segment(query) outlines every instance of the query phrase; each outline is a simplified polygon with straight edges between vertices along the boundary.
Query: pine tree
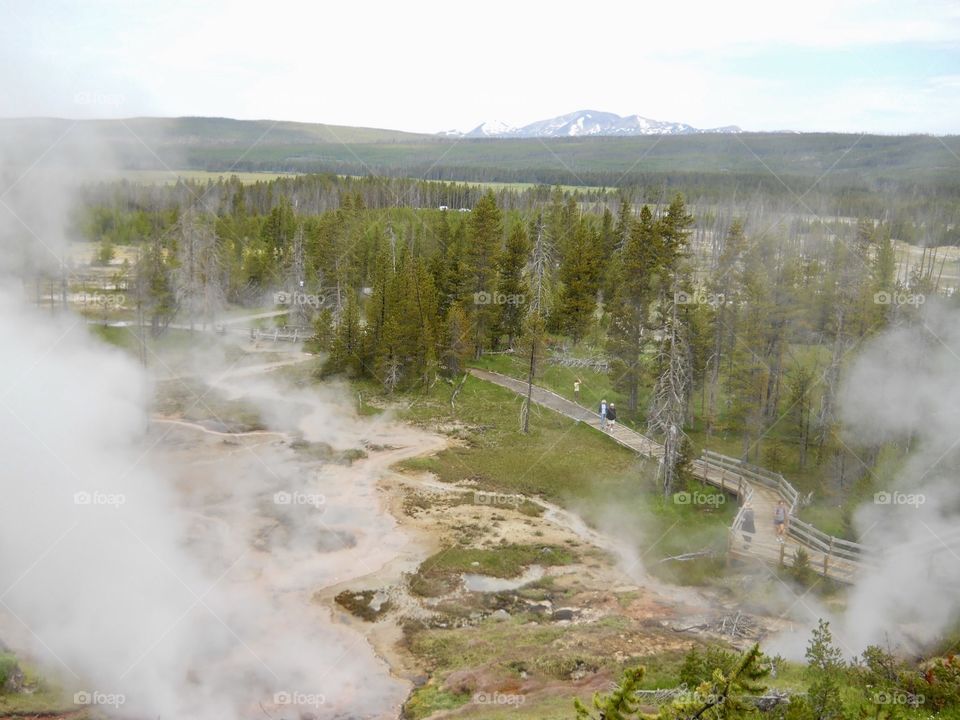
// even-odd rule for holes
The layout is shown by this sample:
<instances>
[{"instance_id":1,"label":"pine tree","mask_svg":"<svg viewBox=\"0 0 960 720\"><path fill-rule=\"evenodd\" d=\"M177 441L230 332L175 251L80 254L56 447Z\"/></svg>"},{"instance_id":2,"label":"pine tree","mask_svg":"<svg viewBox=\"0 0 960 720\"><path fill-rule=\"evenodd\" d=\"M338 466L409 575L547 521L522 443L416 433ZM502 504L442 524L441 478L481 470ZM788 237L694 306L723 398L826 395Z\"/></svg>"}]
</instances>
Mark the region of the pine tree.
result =
<instances>
[{"instance_id":1,"label":"pine tree","mask_svg":"<svg viewBox=\"0 0 960 720\"><path fill-rule=\"evenodd\" d=\"M466 313L460 303L456 303L448 310L443 336L442 367L448 375L455 376L462 372L471 349L471 327Z\"/></svg>"},{"instance_id":2,"label":"pine tree","mask_svg":"<svg viewBox=\"0 0 960 720\"><path fill-rule=\"evenodd\" d=\"M621 193L619 200L618 216L614 232L615 240L615 250L619 252L623 250L629 239L633 231L634 216L632 207L629 199L625 194ZM642 209L647 211L648 217L650 216L649 209L644 205Z\"/></svg>"},{"instance_id":3,"label":"pine tree","mask_svg":"<svg viewBox=\"0 0 960 720\"><path fill-rule=\"evenodd\" d=\"M577 720L631 720L640 718L639 701L636 695L645 673L645 667L626 668L612 692L606 695L594 694L592 704L599 714L595 716L577 697L574 702Z\"/></svg>"},{"instance_id":4,"label":"pine tree","mask_svg":"<svg viewBox=\"0 0 960 720\"><path fill-rule=\"evenodd\" d=\"M655 265L659 240L653 217L645 205L641 211L639 221L631 224L629 236L620 252L616 272L615 290L609 309L610 321L608 331L607 349L612 358L612 374L617 388L627 395L629 413L636 413L639 405L639 390L644 371L645 348L649 309L653 297L652 278L657 269Z\"/></svg>"},{"instance_id":5,"label":"pine tree","mask_svg":"<svg viewBox=\"0 0 960 720\"><path fill-rule=\"evenodd\" d=\"M563 190L558 186L551 191L550 203L546 209L544 219L544 228L547 235L556 248L564 248L572 234L572 222L576 215L571 215L569 206L565 203Z\"/></svg>"},{"instance_id":6,"label":"pine tree","mask_svg":"<svg viewBox=\"0 0 960 720\"><path fill-rule=\"evenodd\" d=\"M562 284L557 311L556 325L566 334L570 335L575 343L579 342L586 333L595 309L600 277L599 273L600 261L597 236L591 230L585 220L581 219L575 226L572 236L564 249L559 271L559 278Z\"/></svg>"},{"instance_id":7,"label":"pine tree","mask_svg":"<svg viewBox=\"0 0 960 720\"><path fill-rule=\"evenodd\" d=\"M279 269L284 266L287 254L289 253L291 240L296 229L296 220L293 207L288 197L284 194L279 202L270 212L263 226L262 236L266 243L270 253L270 264L274 275L278 274Z\"/></svg>"},{"instance_id":8,"label":"pine tree","mask_svg":"<svg viewBox=\"0 0 960 720\"><path fill-rule=\"evenodd\" d=\"M509 235L504 250L499 256L497 264L498 272L497 290L495 298L497 314L494 333L497 338L506 334L509 347L513 347L515 338L521 333L523 323L525 296L527 289L523 276L529 250L526 232L522 224L516 222ZM498 344L495 339L494 346Z\"/></svg>"},{"instance_id":9,"label":"pine tree","mask_svg":"<svg viewBox=\"0 0 960 720\"><path fill-rule=\"evenodd\" d=\"M392 254L387 244L381 244L376 253L372 271L370 296L364 307L366 320L362 356L362 362L366 374L376 372L379 357L382 363L383 346L390 305L391 281L394 271Z\"/></svg>"},{"instance_id":10,"label":"pine tree","mask_svg":"<svg viewBox=\"0 0 960 720\"><path fill-rule=\"evenodd\" d=\"M176 302L171 270L167 261L162 243L159 238L154 238L141 248L138 259L134 267L134 285L138 315L141 319L141 326L148 320L152 336L156 337L164 332L176 313ZM141 361L146 361L146 357L141 357Z\"/></svg>"},{"instance_id":11,"label":"pine tree","mask_svg":"<svg viewBox=\"0 0 960 720\"><path fill-rule=\"evenodd\" d=\"M363 375L363 337L358 304L355 292L347 288L344 310L336 325L329 355L323 367L324 374L333 373L344 373L351 377L357 377Z\"/></svg>"},{"instance_id":12,"label":"pine tree","mask_svg":"<svg viewBox=\"0 0 960 720\"><path fill-rule=\"evenodd\" d=\"M438 299L432 276L428 272L422 259L418 256L410 259L407 270L410 274L410 286L412 291L407 296L408 312L413 320L407 330L411 334L412 362L408 370L409 380L427 385L432 383L438 370L437 349L437 335Z\"/></svg>"},{"instance_id":13,"label":"pine tree","mask_svg":"<svg viewBox=\"0 0 960 720\"><path fill-rule=\"evenodd\" d=\"M659 270L657 283L661 299L665 296L674 294L679 284L679 275L683 272L682 263L687 256L690 228L693 224L693 217L687 213L685 202L681 194L677 194L671 202L666 212L657 222L656 266Z\"/></svg>"},{"instance_id":14,"label":"pine tree","mask_svg":"<svg viewBox=\"0 0 960 720\"><path fill-rule=\"evenodd\" d=\"M467 292L472 294L473 308L472 318L474 327L473 339L475 357L481 357L489 329L495 317L495 309L492 302L495 276L495 259L500 245L502 234L502 216L492 191L488 191L475 205L469 219L465 274L467 279Z\"/></svg>"},{"instance_id":15,"label":"pine tree","mask_svg":"<svg viewBox=\"0 0 960 720\"><path fill-rule=\"evenodd\" d=\"M695 720L699 718L712 718L716 720L730 720L755 716L756 708L744 695L763 693L766 688L764 681L770 672L770 667L756 643L738 658L728 670L725 666L712 669L711 677L671 704L662 708L659 716L660 720Z\"/></svg>"},{"instance_id":16,"label":"pine tree","mask_svg":"<svg viewBox=\"0 0 960 720\"><path fill-rule=\"evenodd\" d=\"M843 705L841 695L841 677L846 668L841 651L834 645L828 622L821 619L813 632L805 654L808 663L807 672L809 683L807 697L816 720L830 720L843 717Z\"/></svg>"}]
</instances>

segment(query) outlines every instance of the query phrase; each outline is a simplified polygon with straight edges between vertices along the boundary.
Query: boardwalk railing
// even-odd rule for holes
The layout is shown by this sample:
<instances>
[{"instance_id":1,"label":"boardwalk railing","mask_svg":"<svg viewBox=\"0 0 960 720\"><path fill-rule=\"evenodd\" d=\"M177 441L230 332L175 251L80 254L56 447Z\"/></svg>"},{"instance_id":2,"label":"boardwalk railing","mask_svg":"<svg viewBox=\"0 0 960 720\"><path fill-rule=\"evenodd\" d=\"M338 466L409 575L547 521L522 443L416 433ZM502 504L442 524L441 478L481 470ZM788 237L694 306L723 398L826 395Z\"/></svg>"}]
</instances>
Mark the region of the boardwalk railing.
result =
<instances>
[{"instance_id":1,"label":"boardwalk railing","mask_svg":"<svg viewBox=\"0 0 960 720\"><path fill-rule=\"evenodd\" d=\"M876 564L880 549L871 549L861 544L832 536L795 517L801 495L781 474L706 449L700 458L692 462L693 474L700 480L738 497L742 503L730 526L730 549L734 549L734 539L742 530L748 500L760 501L754 496L761 490L784 500L788 508L788 534L810 555L810 567L820 574L845 582L851 582L861 570ZM607 431L608 437L638 453L657 459L663 456L663 446L652 439L630 428L618 426L616 430ZM555 402L553 409L579 421L596 420L596 413L573 402L552 391L537 386L536 391ZM754 542L747 547L759 558L785 565L786 543ZM473 369L473 373L519 392L525 391L525 382L492 371ZM551 408L548 400L534 400ZM960 531L955 543L960 550Z\"/></svg>"},{"instance_id":2,"label":"boardwalk railing","mask_svg":"<svg viewBox=\"0 0 960 720\"><path fill-rule=\"evenodd\" d=\"M744 516L747 508L747 504L752 500L753 492L753 488L747 484L745 493L741 494L740 497L742 501L741 505L731 524L730 533L731 538L740 530L744 521Z\"/></svg>"},{"instance_id":3,"label":"boardwalk railing","mask_svg":"<svg viewBox=\"0 0 960 720\"><path fill-rule=\"evenodd\" d=\"M765 486L775 491L789 507L790 520L787 526L789 535L797 540L803 546L823 554L822 574L829 574L833 560L840 559L859 568L873 563L875 555L867 546L830 535L795 516L799 498L799 493L782 475L750 464L740 460L705 449L702 456L702 463L743 475L749 480ZM741 507L731 526L731 533L738 531L743 521L744 508ZM815 568L820 571L819 565Z\"/></svg>"},{"instance_id":4,"label":"boardwalk railing","mask_svg":"<svg viewBox=\"0 0 960 720\"><path fill-rule=\"evenodd\" d=\"M275 342L284 341L296 343L310 339L313 335L312 330L295 327L283 327L285 328L263 329L252 328L248 332L251 340L267 340ZM244 335L247 331L241 331Z\"/></svg>"},{"instance_id":5,"label":"boardwalk railing","mask_svg":"<svg viewBox=\"0 0 960 720\"><path fill-rule=\"evenodd\" d=\"M745 462L739 459L724 455L708 450L703 450L702 460L706 463L723 468L744 476L750 480L775 490L786 501L791 517L795 514L799 501L799 492L780 474Z\"/></svg>"}]
</instances>

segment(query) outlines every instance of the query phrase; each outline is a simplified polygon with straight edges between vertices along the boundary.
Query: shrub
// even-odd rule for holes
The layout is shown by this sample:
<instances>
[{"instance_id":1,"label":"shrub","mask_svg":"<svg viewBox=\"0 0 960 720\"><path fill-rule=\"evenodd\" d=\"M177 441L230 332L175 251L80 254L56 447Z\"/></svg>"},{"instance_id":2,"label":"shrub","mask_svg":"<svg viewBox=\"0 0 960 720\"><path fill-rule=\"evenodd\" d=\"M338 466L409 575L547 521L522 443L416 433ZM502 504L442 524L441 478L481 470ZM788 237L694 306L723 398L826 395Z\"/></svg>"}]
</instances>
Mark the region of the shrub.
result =
<instances>
[{"instance_id":1,"label":"shrub","mask_svg":"<svg viewBox=\"0 0 960 720\"><path fill-rule=\"evenodd\" d=\"M791 569L791 573L796 580L802 584L809 585L814 578L815 573L811 565L809 553L802 547L798 547L794 554Z\"/></svg>"},{"instance_id":2,"label":"shrub","mask_svg":"<svg viewBox=\"0 0 960 720\"><path fill-rule=\"evenodd\" d=\"M15 656L9 653L0 653L0 692L15 692L19 690L23 680L23 674Z\"/></svg>"}]
</instances>

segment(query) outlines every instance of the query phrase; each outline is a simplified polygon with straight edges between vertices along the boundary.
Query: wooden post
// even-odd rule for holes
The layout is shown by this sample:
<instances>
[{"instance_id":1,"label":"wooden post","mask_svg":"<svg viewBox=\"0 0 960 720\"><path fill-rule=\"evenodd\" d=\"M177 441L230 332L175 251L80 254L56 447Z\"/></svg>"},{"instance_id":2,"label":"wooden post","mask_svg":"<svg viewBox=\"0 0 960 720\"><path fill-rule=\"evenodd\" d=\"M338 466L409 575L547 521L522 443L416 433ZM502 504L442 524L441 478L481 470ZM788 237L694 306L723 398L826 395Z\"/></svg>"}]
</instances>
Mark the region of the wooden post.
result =
<instances>
[{"instance_id":1,"label":"wooden post","mask_svg":"<svg viewBox=\"0 0 960 720\"><path fill-rule=\"evenodd\" d=\"M782 568L784 565L785 550L786 544L784 543L780 545L779 560L779 564Z\"/></svg>"},{"instance_id":2,"label":"wooden post","mask_svg":"<svg viewBox=\"0 0 960 720\"><path fill-rule=\"evenodd\" d=\"M720 474L721 487L721 491L724 493L726 492L725 487L725 470L721 469Z\"/></svg>"},{"instance_id":3,"label":"wooden post","mask_svg":"<svg viewBox=\"0 0 960 720\"><path fill-rule=\"evenodd\" d=\"M831 535L830 540L828 553L825 554L823 560L823 572L824 576L828 576L829 572L829 559L832 554L833 549L834 545L834 537Z\"/></svg>"}]
</instances>

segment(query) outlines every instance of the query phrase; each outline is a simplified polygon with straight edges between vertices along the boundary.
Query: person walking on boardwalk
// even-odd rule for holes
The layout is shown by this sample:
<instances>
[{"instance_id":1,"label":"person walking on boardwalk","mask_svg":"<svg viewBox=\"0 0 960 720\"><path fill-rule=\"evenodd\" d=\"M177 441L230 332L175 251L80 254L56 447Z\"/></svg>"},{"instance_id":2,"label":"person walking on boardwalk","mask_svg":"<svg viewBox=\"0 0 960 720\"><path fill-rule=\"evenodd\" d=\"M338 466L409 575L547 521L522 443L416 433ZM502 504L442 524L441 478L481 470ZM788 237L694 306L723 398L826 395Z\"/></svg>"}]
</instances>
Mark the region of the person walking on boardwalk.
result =
<instances>
[{"instance_id":1,"label":"person walking on boardwalk","mask_svg":"<svg viewBox=\"0 0 960 720\"><path fill-rule=\"evenodd\" d=\"M581 381L579 377L576 377L574 383L574 390L575 402L580 405L581 396L580 398Z\"/></svg>"},{"instance_id":2,"label":"person walking on boardwalk","mask_svg":"<svg viewBox=\"0 0 960 720\"><path fill-rule=\"evenodd\" d=\"M600 428L606 431L608 406L607 402L604 398L601 402L599 410L600 422Z\"/></svg>"},{"instance_id":3,"label":"person walking on boardwalk","mask_svg":"<svg viewBox=\"0 0 960 720\"><path fill-rule=\"evenodd\" d=\"M778 542L782 544L785 543L787 515L787 510L784 502L781 498L776 506L774 512L774 523Z\"/></svg>"},{"instance_id":4,"label":"person walking on boardwalk","mask_svg":"<svg viewBox=\"0 0 960 720\"><path fill-rule=\"evenodd\" d=\"M750 546L752 538L756 531L754 510L751 501L744 504L744 511L741 529L746 547Z\"/></svg>"},{"instance_id":5,"label":"person walking on boardwalk","mask_svg":"<svg viewBox=\"0 0 960 720\"><path fill-rule=\"evenodd\" d=\"M612 401L607 408L607 420L611 431L614 429L616 421L616 412L615 405Z\"/></svg>"}]
</instances>

